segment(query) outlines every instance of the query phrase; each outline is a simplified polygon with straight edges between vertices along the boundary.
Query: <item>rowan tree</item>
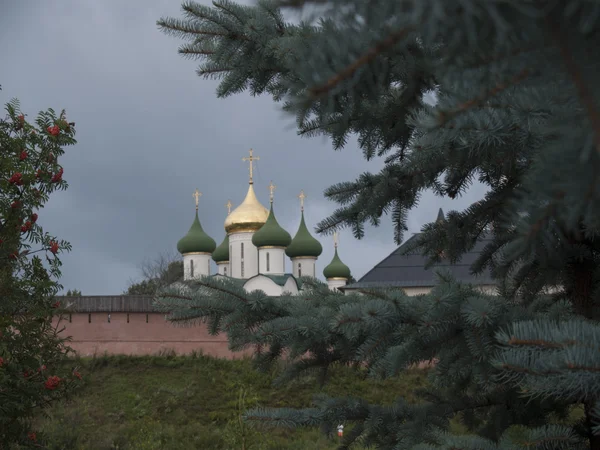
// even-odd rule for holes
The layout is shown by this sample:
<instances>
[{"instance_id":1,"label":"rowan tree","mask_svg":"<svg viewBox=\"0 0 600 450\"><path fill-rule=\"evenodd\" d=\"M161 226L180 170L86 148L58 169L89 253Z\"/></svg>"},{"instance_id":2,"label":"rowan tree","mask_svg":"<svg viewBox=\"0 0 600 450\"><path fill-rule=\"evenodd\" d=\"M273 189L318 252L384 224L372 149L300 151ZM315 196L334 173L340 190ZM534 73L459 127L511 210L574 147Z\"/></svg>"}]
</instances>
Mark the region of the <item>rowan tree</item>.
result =
<instances>
[{"instance_id":1,"label":"rowan tree","mask_svg":"<svg viewBox=\"0 0 600 450\"><path fill-rule=\"evenodd\" d=\"M70 244L45 231L41 224L44 218L43 208L52 193L68 188L59 160L64 153L64 147L75 145L75 124L68 121L64 111L57 115L52 109L40 113L32 123L20 109L18 101L13 100L6 105L6 117L0 119L0 390L0 450L16 443L39 447L43 442L43 436L39 436L31 428L31 418L54 402L67 396L82 378L76 367L66 367L67 359L71 352L60 324L62 306L55 296L62 287L58 282L61 264L60 255L71 250Z\"/></svg>"}]
</instances>

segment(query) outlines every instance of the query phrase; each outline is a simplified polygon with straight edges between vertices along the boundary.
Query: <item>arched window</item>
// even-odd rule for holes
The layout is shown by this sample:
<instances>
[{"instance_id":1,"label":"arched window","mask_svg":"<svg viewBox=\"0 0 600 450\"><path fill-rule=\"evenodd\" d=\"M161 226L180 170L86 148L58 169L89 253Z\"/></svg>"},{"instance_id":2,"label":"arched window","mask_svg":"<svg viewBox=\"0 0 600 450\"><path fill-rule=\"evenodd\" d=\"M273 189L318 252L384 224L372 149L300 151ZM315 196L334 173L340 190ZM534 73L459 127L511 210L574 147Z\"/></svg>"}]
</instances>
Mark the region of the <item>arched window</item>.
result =
<instances>
[{"instance_id":1,"label":"arched window","mask_svg":"<svg viewBox=\"0 0 600 450\"><path fill-rule=\"evenodd\" d=\"M269 272L270 270L270 254L268 251L266 254L266 271Z\"/></svg>"},{"instance_id":2,"label":"arched window","mask_svg":"<svg viewBox=\"0 0 600 450\"><path fill-rule=\"evenodd\" d=\"M193 278L194 276L194 261L192 260L190 260L190 277Z\"/></svg>"},{"instance_id":3,"label":"arched window","mask_svg":"<svg viewBox=\"0 0 600 450\"><path fill-rule=\"evenodd\" d=\"M241 278L244 278L244 261L241 261Z\"/></svg>"},{"instance_id":4,"label":"arched window","mask_svg":"<svg viewBox=\"0 0 600 450\"><path fill-rule=\"evenodd\" d=\"M301 277L302 275L302 268L301 263L298 263L298 276Z\"/></svg>"},{"instance_id":5,"label":"arched window","mask_svg":"<svg viewBox=\"0 0 600 450\"><path fill-rule=\"evenodd\" d=\"M210 274L210 258L207 262L207 275Z\"/></svg>"},{"instance_id":6,"label":"arched window","mask_svg":"<svg viewBox=\"0 0 600 450\"><path fill-rule=\"evenodd\" d=\"M224 275L227 276L227 268L225 265L224 270Z\"/></svg>"},{"instance_id":7,"label":"arched window","mask_svg":"<svg viewBox=\"0 0 600 450\"><path fill-rule=\"evenodd\" d=\"M244 243L241 243L241 259L244 259Z\"/></svg>"}]
</instances>

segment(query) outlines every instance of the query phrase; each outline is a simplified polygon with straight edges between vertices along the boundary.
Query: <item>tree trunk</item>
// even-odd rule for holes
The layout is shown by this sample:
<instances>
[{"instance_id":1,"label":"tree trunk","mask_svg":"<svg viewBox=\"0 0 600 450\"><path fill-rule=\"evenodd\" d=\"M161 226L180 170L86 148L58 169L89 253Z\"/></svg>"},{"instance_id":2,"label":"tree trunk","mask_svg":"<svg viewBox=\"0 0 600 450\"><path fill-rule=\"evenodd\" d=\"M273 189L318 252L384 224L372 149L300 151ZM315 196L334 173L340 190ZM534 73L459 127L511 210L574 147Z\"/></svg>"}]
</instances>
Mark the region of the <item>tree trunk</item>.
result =
<instances>
[{"instance_id":1,"label":"tree trunk","mask_svg":"<svg viewBox=\"0 0 600 450\"><path fill-rule=\"evenodd\" d=\"M588 319L593 319L595 315L595 308L593 296L593 272L595 268L595 263L591 260L583 260L572 265L572 284L569 288L571 299L577 313ZM596 397L587 400L584 404L585 420L587 430L589 434L590 450L600 450L600 435L594 435L592 431L593 424L592 417L592 411L598 398Z\"/></svg>"}]
</instances>

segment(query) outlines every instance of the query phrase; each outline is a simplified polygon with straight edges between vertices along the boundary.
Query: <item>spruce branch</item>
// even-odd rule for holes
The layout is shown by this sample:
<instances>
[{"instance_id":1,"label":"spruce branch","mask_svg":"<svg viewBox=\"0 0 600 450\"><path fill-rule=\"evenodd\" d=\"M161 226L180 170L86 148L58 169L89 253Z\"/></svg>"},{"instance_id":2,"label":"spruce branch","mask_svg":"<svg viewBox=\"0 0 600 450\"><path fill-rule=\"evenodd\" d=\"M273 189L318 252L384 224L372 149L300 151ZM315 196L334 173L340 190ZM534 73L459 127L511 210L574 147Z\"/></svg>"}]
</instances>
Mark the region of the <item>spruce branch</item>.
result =
<instances>
[{"instance_id":1,"label":"spruce branch","mask_svg":"<svg viewBox=\"0 0 600 450\"><path fill-rule=\"evenodd\" d=\"M438 110L438 121L437 126L442 126L454 119L459 115L474 108L479 107L490 99L509 88L514 87L514 86L530 77L533 73L531 69L527 68L522 70L505 81L498 82L495 86L476 97L465 102L459 104L452 110L446 111L442 110Z\"/></svg>"},{"instance_id":2,"label":"spruce branch","mask_svg":"<svg viewBox=\"0 0 600 450\"><path fill-rule=\"evenodd\" d=\"M384 39L376 44L349 65L343 69L321 86L312 87L308 89L310 93L313 97L320 97L328 93L340 83L350 78L362 67L368 64L381 54L387 51L393 47L415 30L411 26L403 29L392 32Z\"/></svg>"},{"instance_id":3,"label":"spruce branch","mask_svg":"<svg viewBox=\"0 0 600 450\"><path fill-rule=\"evenodd\" d=\"M569 75L575 87L581 102L586 111L592 127L594 144L596 152L600 154L600 109L596 104L594 100L595 96L586 82L581 68L573 56L572 51L568 44L572 41L572 37L565 34L562 24L553 18L551 14L546 15L546 25L564 63L564 67ZM585 45L583 42L579 44Z\"/></svg>"}]
</instances>

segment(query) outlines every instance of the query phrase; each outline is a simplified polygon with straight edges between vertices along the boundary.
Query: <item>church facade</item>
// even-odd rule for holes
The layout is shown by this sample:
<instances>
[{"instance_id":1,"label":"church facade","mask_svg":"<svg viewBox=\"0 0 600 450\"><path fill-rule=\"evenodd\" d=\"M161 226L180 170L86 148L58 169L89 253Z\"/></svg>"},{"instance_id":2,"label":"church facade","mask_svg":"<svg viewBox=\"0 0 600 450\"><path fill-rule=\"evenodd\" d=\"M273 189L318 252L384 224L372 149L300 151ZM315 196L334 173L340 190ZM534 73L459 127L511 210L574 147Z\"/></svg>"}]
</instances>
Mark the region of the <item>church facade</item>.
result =
<instances>
[{"instance_id":1,"label":"church facade","mask_svg":"<svg viewBox=\"0 0 600 450\"><path fill-rule=\"evenodd\" d=\"M278 296L284 293L296 294L302 289L298 278L304 276L317 277L316 263L323 250L321 243L311 235L306 226L304 216L304 192L300 191L300 222L298 230L293 238L277 221L274 210L274 184L270 182L270 209L265 208L258 199L254 190L253 171L253 163L257 158L250 149L250 156L243 159L249 162L250 175L248 188L245 198L238 207L231 211L231 202L227 202L228 214L224 223L225 237L219 246L202 228L198 213L200 192L196 189L194 196L196 203L196 214L191 227L186 235L178 241L177 248L183 257L184 271L184 281L212 275L243 280L243 287L248 291L261 290L269 295ZM334 239L335 252L332 261L324 268L323 273L331 289L337 289L346 285L351 275L350 270L339 258L337 247L337 239ZM211 274L211 259L217 264L217 274ZM288 259L291 264L291 272L286 271Z\"/></svg>"}]
</instances>

